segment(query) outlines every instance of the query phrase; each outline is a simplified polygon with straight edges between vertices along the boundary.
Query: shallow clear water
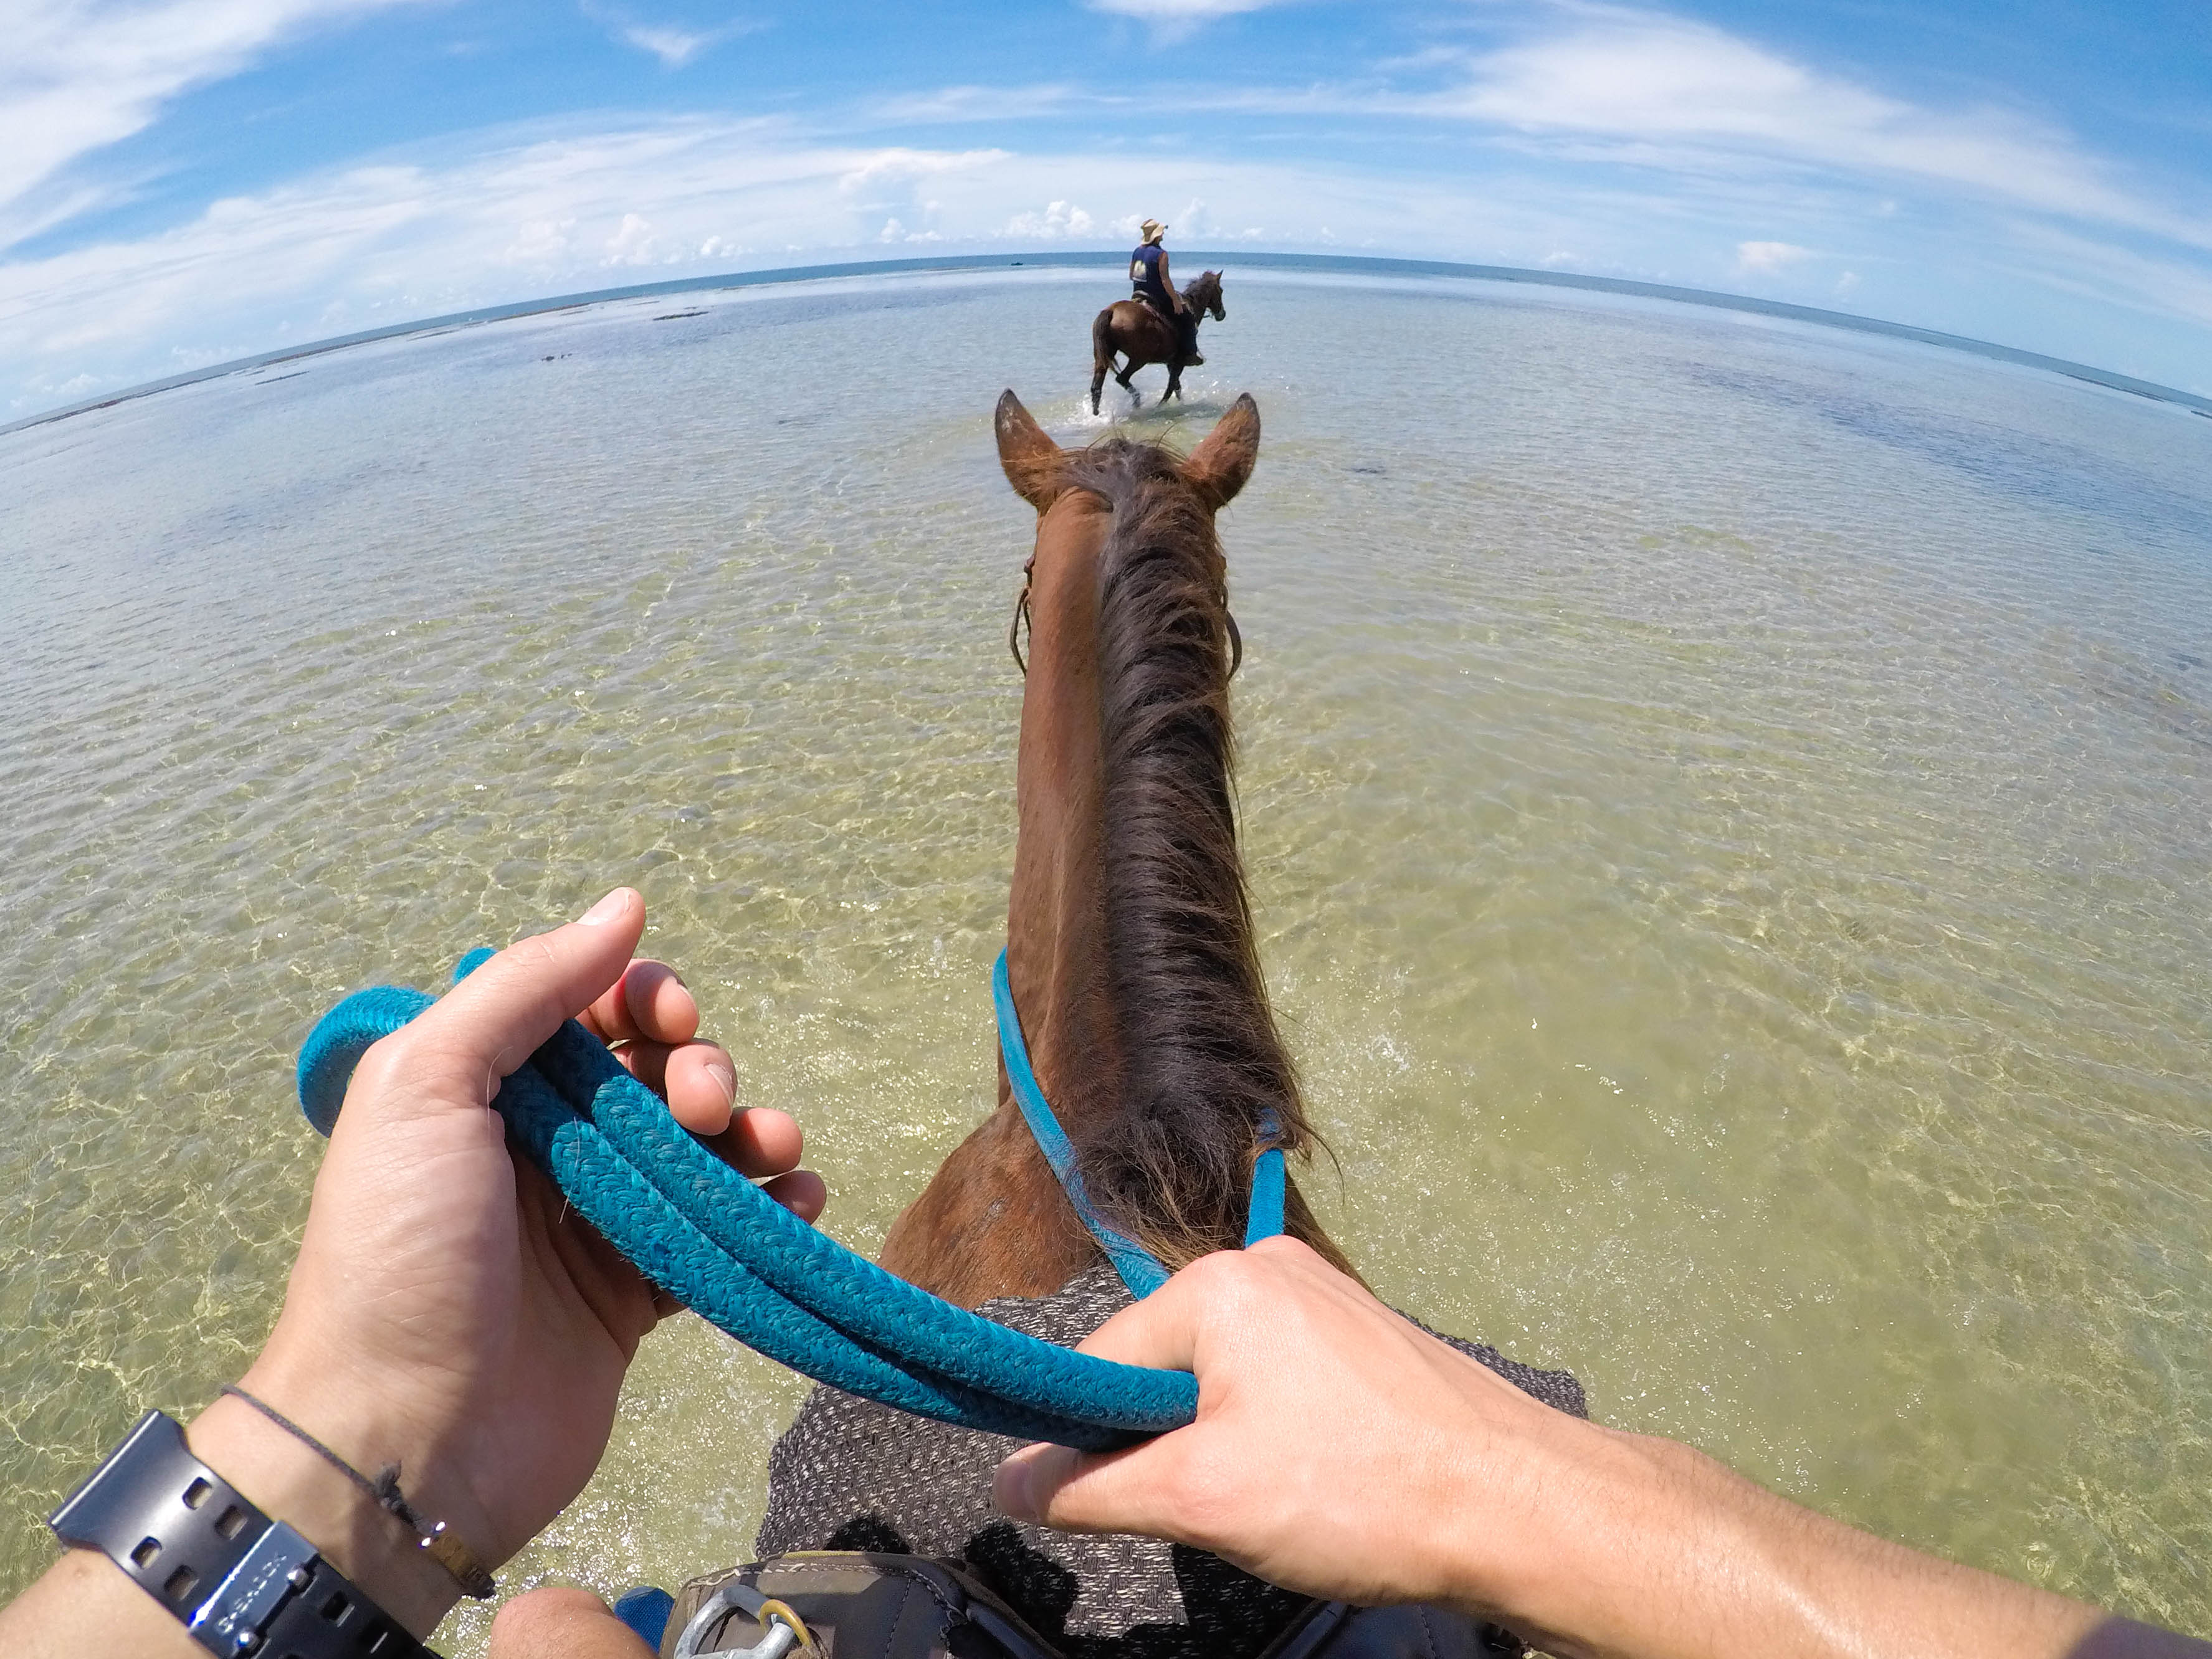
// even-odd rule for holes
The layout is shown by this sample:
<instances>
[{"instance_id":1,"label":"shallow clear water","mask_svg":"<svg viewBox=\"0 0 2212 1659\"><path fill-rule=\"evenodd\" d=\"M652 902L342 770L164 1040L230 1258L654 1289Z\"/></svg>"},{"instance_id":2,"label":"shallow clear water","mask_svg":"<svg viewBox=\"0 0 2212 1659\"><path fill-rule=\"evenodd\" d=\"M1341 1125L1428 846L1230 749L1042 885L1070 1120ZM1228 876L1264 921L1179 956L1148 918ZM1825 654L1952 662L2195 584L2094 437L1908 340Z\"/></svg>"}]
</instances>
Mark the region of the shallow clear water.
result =
<instances>
[{"instance_id":1,"label":"shallow clear water","mask_svg":"<svg viewBox=\"0 0 2212 1659\"><path fill-rule=\"evenodd\" d=\"M1272 988L1340 1169L1307 1185L1378 1289L1430 1321L1582 1375L1601 1419L1685 1437L1793 1496L1906 1540L2186 1626L2212 1626L2212 421L2053 378L1911 345L1673 307L1455 283L1234 273L1176 432L1186 441L1248 387L1267 426L1256 478L1222 524L1249 659L1237 686L1246 842ZM1001 641L1032 520L998 477L988 416L1003 384L1075 441L1096 274L1010 271L628 302L355 349L0 437L0 1592L50 1559L38 1517L145 1405L190 1411L240 1368L273 1313L319 1150L289 1099L289 1055L319 1011L363 982L437 983L461 949L535 928L630 880L740 1063L749 1098L804 1118L841 1238L867 1249L989 1099L988 967L1003 927L1018 683ZM605 1467L581 1504L504 1577L668 1583L748 1553L769 1445L801 1386L688 1320L647 1344ZM465 1612L441 1644L479 1652L484 1621Z\"/></svg>"}]
</instances>

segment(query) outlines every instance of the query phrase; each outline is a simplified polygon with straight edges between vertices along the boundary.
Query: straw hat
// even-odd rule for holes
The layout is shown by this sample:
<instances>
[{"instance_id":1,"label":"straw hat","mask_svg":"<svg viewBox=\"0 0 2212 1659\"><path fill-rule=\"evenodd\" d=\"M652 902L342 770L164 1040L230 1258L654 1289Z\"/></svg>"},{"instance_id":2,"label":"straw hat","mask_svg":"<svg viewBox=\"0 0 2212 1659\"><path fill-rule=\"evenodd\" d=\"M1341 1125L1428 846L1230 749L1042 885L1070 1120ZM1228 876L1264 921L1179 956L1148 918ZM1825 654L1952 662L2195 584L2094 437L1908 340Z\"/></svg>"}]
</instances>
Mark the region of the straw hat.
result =
<instances>
[{"instance_id":1,"label":"straw hat","mask_svg":"<svg viewBox=\"0 0 2212 1659\"><path fill-rule=\"evenodd\" d=\"M1168 227L1154 220L1146 219L1140 225L1139 229L1143 242L1146 244L1155 243L1160 240Z\"/></svg>"}]
</instances>

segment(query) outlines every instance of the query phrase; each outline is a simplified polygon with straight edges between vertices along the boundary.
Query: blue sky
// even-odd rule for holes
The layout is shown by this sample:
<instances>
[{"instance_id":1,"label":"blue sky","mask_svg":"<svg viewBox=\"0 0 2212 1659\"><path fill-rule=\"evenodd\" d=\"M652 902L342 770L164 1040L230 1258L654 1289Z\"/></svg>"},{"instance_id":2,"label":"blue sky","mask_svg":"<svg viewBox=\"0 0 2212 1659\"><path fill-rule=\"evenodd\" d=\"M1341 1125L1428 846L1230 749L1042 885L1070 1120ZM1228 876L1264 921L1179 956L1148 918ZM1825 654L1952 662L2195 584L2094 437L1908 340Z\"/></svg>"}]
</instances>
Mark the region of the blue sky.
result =
<instances>
[{"instance_id":1,"label":"blue sky","mask_svg":"<svg viewBox=\"0 0 2212 1659\"><path fill-rule=\"evenodd\" d=\"M1136 218L1169 219L1170 247L1358 252L1564 269L1754 294L1954 331L2212 393L2212 14L2200 0L1939 0L1621 5L1560 0L1332 4L1322 0L1039 0L1029 5L881 5L813 0L0 0L0 419L261 349L470 307L626 283L860 257L1127 245Z\"/></svg>"}]
</instances>

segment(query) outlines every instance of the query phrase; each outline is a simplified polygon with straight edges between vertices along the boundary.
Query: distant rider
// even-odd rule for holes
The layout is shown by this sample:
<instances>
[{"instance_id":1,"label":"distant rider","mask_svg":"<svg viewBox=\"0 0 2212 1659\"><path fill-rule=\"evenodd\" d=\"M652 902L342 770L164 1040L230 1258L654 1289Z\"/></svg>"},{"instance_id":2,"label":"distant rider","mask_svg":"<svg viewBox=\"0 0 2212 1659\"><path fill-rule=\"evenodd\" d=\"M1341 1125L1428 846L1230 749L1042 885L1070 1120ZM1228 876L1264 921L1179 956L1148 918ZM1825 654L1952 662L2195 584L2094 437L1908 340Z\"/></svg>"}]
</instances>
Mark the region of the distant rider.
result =
<instances>
[{"instance_id":1,"label":"distant rider","mask_svg":"<svg viewBox=\"0 0 2212 1659\"><path fill-rule=\"evenodd\" d=\"M1130 275L1136 298L1155 307L1176 331L1183 366L1200 366L1205 362L1196 348L1197 318L1170 281L1168 254L1161 244L1167 227L1149 218L1139 226L1142 241L1131 255Z\"/></svg>"}]
</instances>

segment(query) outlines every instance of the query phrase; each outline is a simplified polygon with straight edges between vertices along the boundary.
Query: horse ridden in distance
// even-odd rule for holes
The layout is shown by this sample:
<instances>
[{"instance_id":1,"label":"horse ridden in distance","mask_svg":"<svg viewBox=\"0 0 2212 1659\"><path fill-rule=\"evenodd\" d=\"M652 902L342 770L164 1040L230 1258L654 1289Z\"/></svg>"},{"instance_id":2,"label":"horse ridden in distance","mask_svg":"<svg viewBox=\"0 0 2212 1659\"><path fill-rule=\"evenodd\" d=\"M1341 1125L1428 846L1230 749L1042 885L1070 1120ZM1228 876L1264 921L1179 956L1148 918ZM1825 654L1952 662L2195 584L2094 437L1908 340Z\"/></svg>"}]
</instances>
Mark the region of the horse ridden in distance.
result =
<instances>
[{"instance_id":1,"label":"horse ridden in distance","mask_svg":"<svg viewBox=\"0 0 2212 1659\"><path fill-rule=\"evenodd\" d=\"M1091 413L1098 414L1104 380L1110 371L1120 386L1137 397L1130 378L1139 368L1162 362L1169 368L1169 381L1160 401L1181 398L1180 374L1186 362L1176 326L1150 303L1133 298L1110 304L1098 313L1092 325L1093 376L1091 389ZM1193 331L1207 313L1217 321L1226 321L1219 273L1207 270L1179 290L1194 319ZM1114 367L1117 352L1127 360L1120 369Z\"/></svg>"},{"instance_id":2,"label":"horse ridden in distance","mask_svg":"<svg viewBox=\"0 0 2212 1659\"><path fill-rule=\"evenodd\" d=\"M994 421L1004 471L1039 518L1018 604L1030 617L1016 783L1018 826L1006 932L1007 986L1036 1078L1073 1146L1079 1188L1092 1211L1170 1269L1243 1242L1256 1159L1269 1142L1304 1157L1317 1144L1265 993L1236 837L1229 691L1232 630L1214 515L1240 492L1256 461L1261 421L1243 395L1190 456L1115 437L1077 451L1060 448L1008 391ZM674 1632L713 1595L781 1599L832 1632L835 1656L951 1654L964 1659L1413 1659L1522 1652L1518 1638L1443 1607L1352 1608L1282 1591L1204 1552L1135 1536L1069 1534L1012 1522L992 1508L992 1472L1017 1441L918 1418L823 1386L775 1448L756 1564L691 1583L677 1602ZM1072 1346L1133 1299L1034 1139L1009 1083L1003 1046L995 1108L951 1155L887 1236L880 1261L909 1282L1029 1334ZM1583 1391L1568 1372L1534 1370L1473 1342L1444 1338L1540 1400L1580 1415ZM1351 1267L1291 1183L1283 1189L1284 1228L1348 1273ZM741 1647L768 1628L738 1618L720 1647Z\"/></svg>"}]
</instances>

